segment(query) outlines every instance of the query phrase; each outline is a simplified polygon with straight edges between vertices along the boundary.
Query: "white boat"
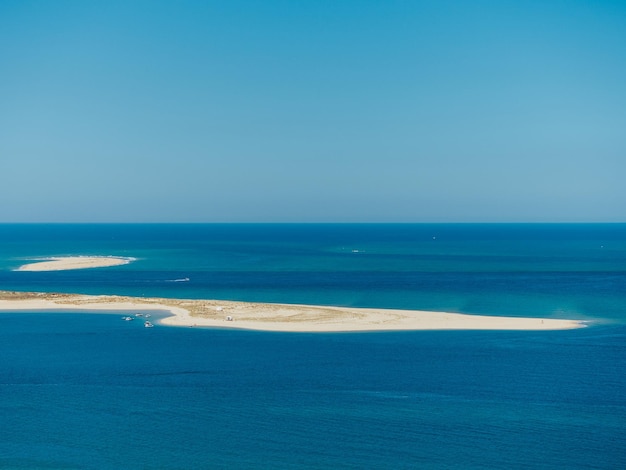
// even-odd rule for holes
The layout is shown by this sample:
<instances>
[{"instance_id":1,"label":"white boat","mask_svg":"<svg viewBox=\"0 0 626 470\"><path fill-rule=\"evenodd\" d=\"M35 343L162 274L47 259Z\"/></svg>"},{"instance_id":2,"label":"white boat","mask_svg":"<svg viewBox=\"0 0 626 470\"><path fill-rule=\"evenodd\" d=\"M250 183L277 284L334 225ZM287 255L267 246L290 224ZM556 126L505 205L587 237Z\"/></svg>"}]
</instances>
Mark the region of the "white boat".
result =
<instances>
[{"instance_id":1,"label":"white boat","mask_svg":"<svg viewBox=\"0 0 626 470\"><path fill-rule=\"evenodd\" d=\"M154 325L149 321L145 321L144 323L144 327L147 328L152 328Z\"/></svg>"},{"instance_id":2,"label":"white boat","mask_svg":"<svg viewBox=\"0 0 626 470\"><path fill-rule=\"evenodd\" d=\"M145 315L142 313L137 313L136 312L135 317L142 317Z\"/></svg>"},{"instance_id":3,"label":"white boat","mask_svg":"<svg viewBox=\"0 0 626 470\"><path fill-rule=\"evenodd\" d=\"M129 316L125 316L121 318L125 321L130 321L134 320L134 318Z\"/></svg>"}]
</instances>

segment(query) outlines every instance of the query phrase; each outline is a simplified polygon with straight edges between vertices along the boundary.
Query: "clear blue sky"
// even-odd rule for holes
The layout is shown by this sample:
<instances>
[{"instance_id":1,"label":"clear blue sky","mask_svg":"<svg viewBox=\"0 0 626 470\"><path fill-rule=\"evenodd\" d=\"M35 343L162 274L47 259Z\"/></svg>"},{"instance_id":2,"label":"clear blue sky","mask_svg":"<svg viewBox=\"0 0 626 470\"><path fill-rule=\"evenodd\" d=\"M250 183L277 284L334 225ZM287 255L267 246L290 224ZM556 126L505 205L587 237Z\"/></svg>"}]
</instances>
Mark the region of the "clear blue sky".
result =
<instances>
[{"instance_id":1,"label":"clear blue sky","mask_svg":"<svg viewBox=\"0 0 626 470\"><path fill-rule=\"evenodd\" d=\"M626 2L602 0L384 1L274 1L129 1L0 0L0 222L397 222L626 221Z\"/></svg>"}]
</instances>

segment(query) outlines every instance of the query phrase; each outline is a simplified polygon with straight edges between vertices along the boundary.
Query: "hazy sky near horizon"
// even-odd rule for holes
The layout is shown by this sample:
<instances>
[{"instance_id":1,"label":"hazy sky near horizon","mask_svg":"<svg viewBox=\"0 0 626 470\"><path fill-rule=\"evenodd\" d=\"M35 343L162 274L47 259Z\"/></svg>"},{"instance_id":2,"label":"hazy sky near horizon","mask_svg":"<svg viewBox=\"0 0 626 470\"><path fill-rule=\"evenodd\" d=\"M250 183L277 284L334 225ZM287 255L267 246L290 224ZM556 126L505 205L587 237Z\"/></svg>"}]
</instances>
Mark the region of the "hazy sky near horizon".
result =
<instances>
[{"instance_id":1,"label":"hazy sky near horizon","mask_svg":"<svg viewBox=\"0 0 626 470\"><path fill-rule=\"evenodd\" d=\"M626 221L626 3L622 1L479 0L475 1L310 1L54 1L0 0L0 222L505 222Z\"/></svg>"}]
</instances>

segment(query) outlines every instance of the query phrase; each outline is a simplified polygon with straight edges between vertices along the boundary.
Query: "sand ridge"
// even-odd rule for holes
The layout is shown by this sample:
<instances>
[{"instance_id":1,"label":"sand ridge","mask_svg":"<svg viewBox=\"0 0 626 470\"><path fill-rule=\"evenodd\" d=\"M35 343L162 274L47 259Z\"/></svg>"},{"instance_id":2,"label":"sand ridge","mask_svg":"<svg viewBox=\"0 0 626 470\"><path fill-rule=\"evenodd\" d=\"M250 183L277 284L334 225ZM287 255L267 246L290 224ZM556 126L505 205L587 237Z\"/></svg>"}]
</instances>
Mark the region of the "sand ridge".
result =
<instances>
[{"instance_id":1,"label":"sand ridge","mask_svg":"<svg viewBox=\"0 0 626 470\"><path fill-rule=\"evenodd\" d=\"M162 319L160 323L174 326L251 329L256 330L296 332L384 331L401 330L558 330L585 327L585 322L561 319L491 316L425 311L358 308L205 300L127 297L123 296L44 293L31 293L0 291L0 310L11 311L47 311L51 310L109 312L118 311L125 314L148 311L167 311L172 315Z\"/></svg>"},{"instance_id":2,"label":"sand ridge","mask_svg":"<svg viewBox=\"0 0 626 470\"><path fill-rule=\"evenodd\" d=\"M14 271L38 271L36 272L97 268L108 267L128 264L135 259L128 257L106 256L65 256L61 257L50 257L20 266Z\"/></svg>"}]
</instances>

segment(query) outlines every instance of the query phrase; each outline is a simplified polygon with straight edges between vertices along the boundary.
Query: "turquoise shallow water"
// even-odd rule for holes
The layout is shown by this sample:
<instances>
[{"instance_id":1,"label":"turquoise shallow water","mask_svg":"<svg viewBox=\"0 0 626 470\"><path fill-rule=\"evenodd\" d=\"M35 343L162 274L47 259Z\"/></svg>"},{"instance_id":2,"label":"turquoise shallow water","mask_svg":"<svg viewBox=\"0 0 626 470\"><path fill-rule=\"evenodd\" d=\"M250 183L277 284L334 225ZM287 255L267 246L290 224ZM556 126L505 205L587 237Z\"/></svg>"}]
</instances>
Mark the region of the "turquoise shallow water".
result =
<instances>
[{"instance_id":1,"label":"turquoise shallow water","mask_svg":"<svg viewBox=\"0 0 626 470\"><path fill-rule=\"evenodd\" d=\"M554 225L466 225L425 224L421 225L0 225L0 286L6 289L242 300L390 308L432 309L484 314L606 318L621 321L626 317L626 224ZM60 255L118 255L138 258L133 264L113 268L49 273L14 272L10 270L33 258Z\"/></svg>"},{"instance_id":2,"label":"turquoise shallow water","mask_svg":"<svg viewBox=\"0 0 626 470\"><path fill-rule=\"evenodd\" d=\"M0 313L0 468L626 468L626 373L626 227L622 225L583 225L250 226L133 226L0 226L0 289L123 294L409 308L437 308L464 312L586 318L596 320L595 326L579 330L555 332L413 332L342 334L291 334L157 327L145 330L139 322L122 322L119 314ZM11 272L30 257L79 254L134 256L137 262L115 268L49 273Z\"/></svg>"}]
</instances>

